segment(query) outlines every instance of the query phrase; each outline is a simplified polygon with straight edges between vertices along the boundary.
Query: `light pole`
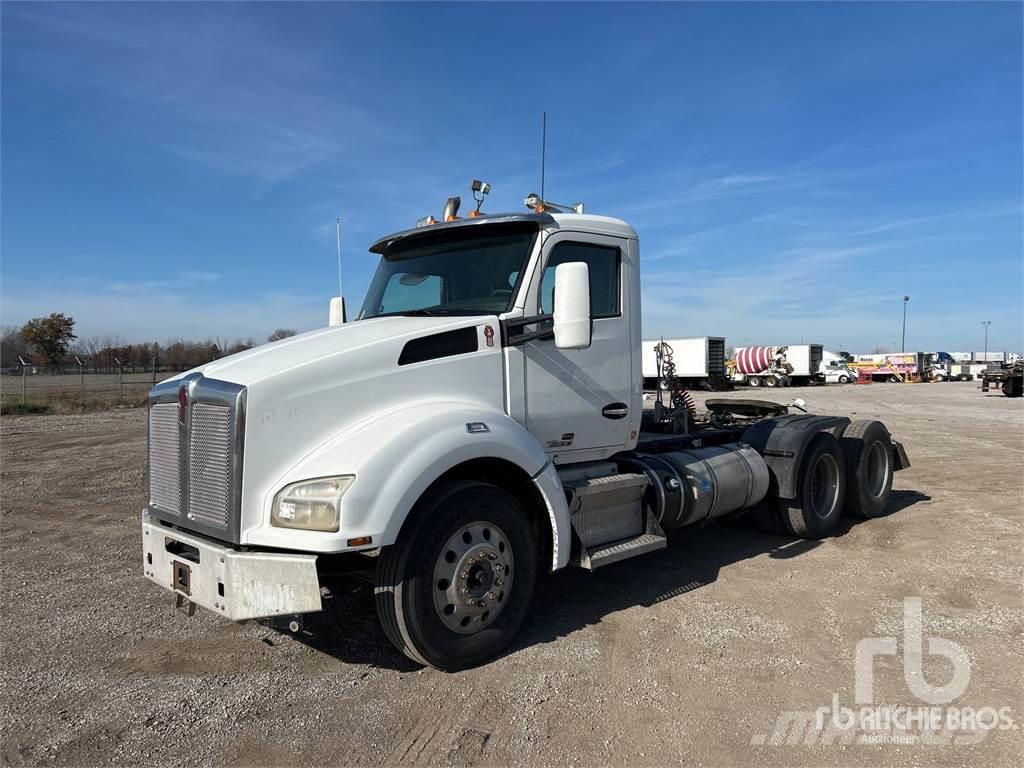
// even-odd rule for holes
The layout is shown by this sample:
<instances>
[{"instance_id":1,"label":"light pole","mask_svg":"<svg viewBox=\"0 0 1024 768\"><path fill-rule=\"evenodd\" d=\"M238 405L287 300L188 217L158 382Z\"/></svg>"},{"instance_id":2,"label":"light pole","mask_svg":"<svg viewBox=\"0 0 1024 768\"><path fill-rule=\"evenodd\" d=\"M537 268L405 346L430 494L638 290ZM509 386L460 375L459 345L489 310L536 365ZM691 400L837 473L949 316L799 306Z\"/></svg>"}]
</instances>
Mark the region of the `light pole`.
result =
<instances>
[{"instance_id":1,"label":"light pole","mask_svg":"<svg viewBox=\"0 0 1024 768\"><path fill-rule=\"evenodd\" d=\"M903 295L903 324L902 335L901 352L905 352L905 343L906 321L907 305L910 299L909 295Z\"/></svg>"},{"instance_id":2,"label":"light pole","mask_svg":"<svg viewBox=\"0 0 1024 768\"><path fill-rule=\"evenodd\" d=\"M991 324L992 321L988 320L982 322L984 329L984 354L983 361L986 365L988 362L987 357L988 341L987 343L988 332L988 328Z\"/></svg>"}]
</instances>

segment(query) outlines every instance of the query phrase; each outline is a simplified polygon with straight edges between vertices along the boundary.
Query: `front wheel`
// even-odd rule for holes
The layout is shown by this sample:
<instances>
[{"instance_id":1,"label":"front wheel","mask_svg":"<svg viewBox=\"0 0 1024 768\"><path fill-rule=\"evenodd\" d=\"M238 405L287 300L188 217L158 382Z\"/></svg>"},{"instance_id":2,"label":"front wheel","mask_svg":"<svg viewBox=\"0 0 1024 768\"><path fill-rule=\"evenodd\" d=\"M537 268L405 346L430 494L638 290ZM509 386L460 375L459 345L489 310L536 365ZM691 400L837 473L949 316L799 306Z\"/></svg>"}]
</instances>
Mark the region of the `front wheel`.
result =
<instances>
[{"instance_id":1,"label":"front wheel","mask_svg":"<svg viewBox=\"0 0 1024 768\"><path fill-rule=\"evenodd\" d=\"M508 646L523 622L532 598L537 568L536 536L525 512L515 498L499 488L483 483L459 481L430 490L418 504L396 543L382 552L377 572L375 599L379 619L390 641L413 661L447 671L470 668L496 656Z\"/></svg>"},{"instance_id":2,"label":"front wheel","mask_svg":"<svg viewBox=\"0 0 1024 768\"><path fill-rule=\"evenodd\" d=\"M838 379L838 383L841 384L845 384L849 382L849 378L845 375L841 375Z\"/></svg>"},{"instance_id":3,"label":"front wheel","mask_svg":"<svg viewBox=\"0 0 1024 768\"><path fill-rule=\"evenodd\" d=\"M779 384L779 380L773 376L765 377L764 382L765 386L769 388L776 388Z\"/></svg>"}]
</instances>

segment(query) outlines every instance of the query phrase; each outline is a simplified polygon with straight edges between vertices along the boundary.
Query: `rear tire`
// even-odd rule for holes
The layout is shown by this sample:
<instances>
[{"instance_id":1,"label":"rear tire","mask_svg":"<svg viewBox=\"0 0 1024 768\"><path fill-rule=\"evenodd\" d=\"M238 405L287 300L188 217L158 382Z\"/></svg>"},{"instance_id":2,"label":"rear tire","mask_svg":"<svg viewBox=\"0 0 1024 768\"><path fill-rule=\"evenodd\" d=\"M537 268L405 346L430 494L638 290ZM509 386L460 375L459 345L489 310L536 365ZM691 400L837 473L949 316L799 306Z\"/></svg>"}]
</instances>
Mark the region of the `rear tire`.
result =
<instances>
[{"instance_id":1,"label":"rear tire","mask_svg":"<svg viewBox=\"0 0 1024 768\"><path fill-rule=\"evenodd\" d=\"M844 506L846 477L843 453L837 440L829 433L821 432L812 439L805 452L798 476L798 496L794 499L777 499L777 519L784 530L800 538L819 539L828 536L838 525Z\"/></svg>"},{"instance_id":2,"label":"rear tire","mask_svg":"<svg viewBox=\"0 0 1024 768\"><path fill-rule=\"evenodd\" d=\"M377 570L375 599L378 616L389 640L410 659L448 672L476 666L498 655L509 645L523 622L532 599L537 571L537 543L531 522L516 499L500 488L479 482L456 481L431 490L418 502L409 521L394 545L383 550Z\"/></svg>"},{"instance_id":3,"label":"rear tire","mask_svg":"<svg viewBox=\"0 0 1024 768\"><path fill-rule=\"evenodd\" d=\"M1024 392L1024 379L1018 378L1009 378L1002 385L1003 394L1008 397L1021 397Z\"/></svg>"},{"instance_id":4,"label":"rear tire","mask_svg":"<svg viewBox=\"0 0 1024 768\"><path fill-rule=\"evenodd\" d=\"M779 385L779 381L776 377L772 376L767 376L764 380L765 386L769 388L774 388Z\"/></svg>"},{"instance_id":5,"label":"rear tire","mask_svg":"<svg viewBox=\"0 0 1024 768\"><path fill-rule=\"evenodd\" d=\"M750 376L747 381L748 385L752 387L759 387L761 383L761 379L756 376Z\"/></svg>"},{"instance_id":6,"label":"rear tire","mask_svg":"<svg viewBox=\"0 0 1024 768\"><path fill-rule=\"evenodd\" d=\"M841 442L845 456L847 484L846 495L846 513L854 517L873 518L886 514L893 480L894 466L892 439L887 429L880 421L866 420L857 420L848 425L843 434Z\"/></svg>"}]
</instances>

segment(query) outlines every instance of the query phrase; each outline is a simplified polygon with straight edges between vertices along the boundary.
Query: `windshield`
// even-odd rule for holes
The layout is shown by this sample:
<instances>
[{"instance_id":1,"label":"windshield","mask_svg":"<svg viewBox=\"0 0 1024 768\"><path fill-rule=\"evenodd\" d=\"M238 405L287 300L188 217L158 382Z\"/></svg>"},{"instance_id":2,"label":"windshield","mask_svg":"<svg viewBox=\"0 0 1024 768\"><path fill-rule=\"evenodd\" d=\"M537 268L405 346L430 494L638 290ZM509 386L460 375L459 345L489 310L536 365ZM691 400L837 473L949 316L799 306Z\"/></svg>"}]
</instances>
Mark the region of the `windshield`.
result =
<instances>
[{"instance_id":1,"label":"windshield","mask_svg":"<svg viewBox=\"0 0 1024 768\"><path fill-rule=\"evenodd\" d=\"M398 242L384 253L367 293L359 318L363 319L388 315L462 315L499 314L511 310L521 276L538 230L535 222L515 222L506 224L478 225L415 235Z\"/></svg>"}]
</instances>

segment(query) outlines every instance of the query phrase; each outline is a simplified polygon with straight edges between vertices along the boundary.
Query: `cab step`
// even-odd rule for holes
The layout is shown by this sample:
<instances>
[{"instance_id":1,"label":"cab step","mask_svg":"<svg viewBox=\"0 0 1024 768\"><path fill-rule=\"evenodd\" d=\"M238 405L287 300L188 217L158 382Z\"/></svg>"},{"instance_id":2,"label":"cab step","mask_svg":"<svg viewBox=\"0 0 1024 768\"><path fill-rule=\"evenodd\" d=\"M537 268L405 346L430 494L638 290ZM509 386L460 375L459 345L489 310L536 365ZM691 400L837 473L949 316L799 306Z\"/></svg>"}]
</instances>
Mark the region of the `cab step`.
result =
<instances>
[{"instance_id":1,"label":"cab step","mask_svg":"<svg viewBox=\"0 0 1024 768\"><path fill-rule=\"evenodd\" d=\"M644 533L636 537L584 550L579 561L580 568L591 570L629 558L666 548L667 541L665 536L653 533Z\"/></svg>"},{"instance_id":2,"label":"cab step","mask_svg":"<svg viewBox=\"0 0 1024 768\"><path fill-rule=\"evenodd\" d=\"M597 464L564 470L563 484L569 494L569 505L572 527L579 544L579 552L574 564L589 570L666 547L666 537L657 522L646 510L643 499L649 483L648 476L637 473L614 473L614 465Z\"/></svg>"},{"instance_id":3,"label":"cab step","mask_svg":"<svg viewBox=\"0 0 1024 768\"><path fill-rule=\"evenodd\" d=\"M642 498L649 481L644 474L612 474L595 477L581 477L563 483L570 493L569 508L573 528L585 549L634 537L644 532Z\"/></svg>"}]
</instances>

